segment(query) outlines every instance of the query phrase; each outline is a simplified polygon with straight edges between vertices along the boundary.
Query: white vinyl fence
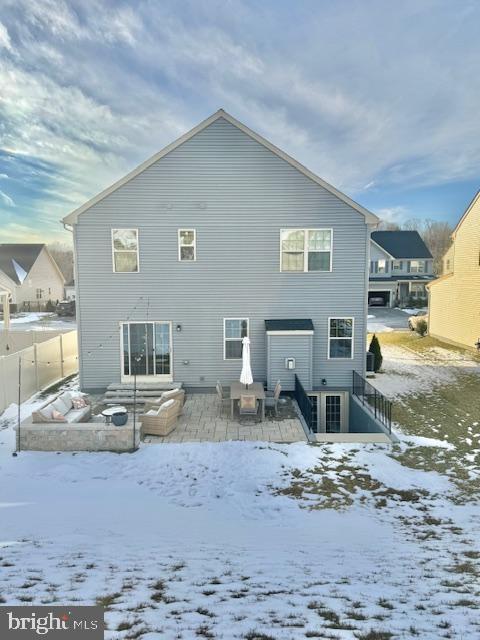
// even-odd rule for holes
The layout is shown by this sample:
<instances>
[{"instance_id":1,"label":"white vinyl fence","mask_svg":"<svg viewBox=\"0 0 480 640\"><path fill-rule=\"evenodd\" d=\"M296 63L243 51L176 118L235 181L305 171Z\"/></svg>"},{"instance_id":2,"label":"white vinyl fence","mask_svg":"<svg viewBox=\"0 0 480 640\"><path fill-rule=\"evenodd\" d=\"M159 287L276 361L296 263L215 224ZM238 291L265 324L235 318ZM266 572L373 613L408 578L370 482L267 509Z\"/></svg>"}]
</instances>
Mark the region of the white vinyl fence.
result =
<instances>
[{"instance_id":1,"label":"white vinyl fence","mask_svg":"<svg viewBox=\"0 0 480 640\"><path fill-rule=\"evenodd\" d=\"M78 371L78 356L77 331L71 331L57 336L7 356L0 356L0 413L12 403L18 403L19 361L21 359L21 398L22 402L38 391L43 390Z\"/></svg>"}]
</instances>

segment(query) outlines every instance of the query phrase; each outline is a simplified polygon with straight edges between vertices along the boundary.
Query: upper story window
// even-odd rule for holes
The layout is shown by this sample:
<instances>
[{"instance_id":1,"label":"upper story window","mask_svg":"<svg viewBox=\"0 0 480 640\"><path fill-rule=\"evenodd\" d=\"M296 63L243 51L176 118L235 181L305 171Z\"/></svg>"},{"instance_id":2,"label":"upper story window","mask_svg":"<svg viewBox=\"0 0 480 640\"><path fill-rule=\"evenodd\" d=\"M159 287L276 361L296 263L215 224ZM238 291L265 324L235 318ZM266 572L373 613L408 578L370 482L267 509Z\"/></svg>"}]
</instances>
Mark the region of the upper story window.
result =
<instances>
[{"instance_id":1,"label":"upper story window","mask_svg":"<svg viewBox=\"0 0 480 640\"><path fill-rule=\"evenodd\" d=\"M196 229L178 229L178 257L179 261L196 261Z\"/></svg>"},{"instance_id":2,"label":"upper story window","mask_svg":"<svg viewBox=\"0 0 480 640\"><path fill-rule=\"evenodd\" d=\"M343 317L339 318L329 318L328 348L328 359L353 359L353 353L354 319L350 317Z\"/></svg>"},{"instance_id":3,"label":"upper story window","mask_svg":"<svg viewBox=\"0 0 480 640\"><path fill-rule=\"evenodd\" d=\"M248 337L249 329L249 322L248 318L226 318L224 321L224 359L242 359L242 340L244 337Z\"/></svg>"},{"instance_id":4,"label":"upper story window","mask_svg":"<svg viewBox=\"0 0 480 640\"><path fill-rule=\"evenodd\" d=\"M377 273L384 274L388 272L388 262L385 260L378 260L377 267Z\"/></svg>"},{"instance_id":5,"label":"upper story window","mask_svg":"<svg viewBox=\"0 0 480 640\"><path fill-rule=\"evenodd\" d=\"M332 237L333 233L331 229L282 229L280 234L281 248L281 261L280 270L283 272L305 272L322 271L327 272L332 270Z\"/></svg>"},{"instance_id":6,"label":"upper story window","mask_svg":"<svg viewBox=\"0 0 480 640\"><path fill-rule=\"evenodd\" d=\"M412 273L424 273L425 271L425 262L420 260L411 260L409 266L409 272Z\"/></svg>"},{"instance_id":7,"label":"upper story window","mask_svg":"<svg viewBox=\"0 0 480 640\"><path fill-rule=\"evenodd\" d=\"M393 272L394 271L401 271L403 268L403 263L402 261L394 260L392 263Z\"/></svg>"},{"instance_id":8,"label":"upper story window","mask_svg":"<svg viewBox=\"0 0 480 640\"><path fill-rule=\"evenodd\" d=\"M43 295L43 290L39 288L37 288L36 291L36 299L42 299Z\"/></svg>"},{"instance_id":9,"label":"upper story window","mask_svg":"<svg viewBox=\"0 0 480 640\"><path fill-rule=\"evenodd\" d=\"M114 272L139 272L138 242L138 229L112 229L112 243L113 265Z\"/></svg>"}]
</instances>

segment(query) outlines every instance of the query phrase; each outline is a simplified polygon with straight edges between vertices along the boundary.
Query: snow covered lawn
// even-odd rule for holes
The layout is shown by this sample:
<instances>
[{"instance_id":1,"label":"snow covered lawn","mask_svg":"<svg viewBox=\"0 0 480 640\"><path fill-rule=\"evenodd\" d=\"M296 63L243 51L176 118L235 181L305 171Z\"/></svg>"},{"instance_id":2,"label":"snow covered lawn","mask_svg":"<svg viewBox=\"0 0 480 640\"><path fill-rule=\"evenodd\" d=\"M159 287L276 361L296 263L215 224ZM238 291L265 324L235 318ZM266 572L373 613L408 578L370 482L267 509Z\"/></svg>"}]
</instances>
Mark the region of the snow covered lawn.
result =
<instances>
[{"instance_id":1,"label":"snow covered lawn","mask_svg":"<svg viewBox=\"0 0 480 640\"><path fill-rule=\"evenodd\" d=\"M214 638L272 639L329 638L384 640L391 638L473 638L480 634L478 571L478 505L472 501L456 501L457 487L447 475L406 466L393 457L423 447L435 455L450 449L439 433L440 440L402 436L394 452L388 445L275 445L267 443L241 442L146 445L134 454L60 454L24 452L12 458L14 407L10 408L0 423L0 505L0 601L8 603L102 603L106 608L107 638L175 639ZM25 414L33 408L31 403L22 407Z\"/></svg>"}]
</instances>

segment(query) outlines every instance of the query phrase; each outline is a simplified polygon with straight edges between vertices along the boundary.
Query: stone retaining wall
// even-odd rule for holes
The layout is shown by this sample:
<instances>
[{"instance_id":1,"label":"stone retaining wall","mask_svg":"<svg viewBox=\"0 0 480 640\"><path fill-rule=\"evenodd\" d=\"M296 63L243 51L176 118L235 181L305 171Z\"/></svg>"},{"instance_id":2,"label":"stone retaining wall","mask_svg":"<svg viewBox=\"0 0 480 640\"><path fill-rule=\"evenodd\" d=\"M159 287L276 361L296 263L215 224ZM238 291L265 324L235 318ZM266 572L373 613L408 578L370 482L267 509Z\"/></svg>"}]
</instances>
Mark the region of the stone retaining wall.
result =
<instances>
[{"instance_id":1,"label":"stone retaining wall","mask_svg":"<svg viewBox=\"0 0 480 640\"><path fill-rule=\"evenodd\" d=\"M75 423L67 425L63 424L21 424L20 429L20 449L38 451L111 451L116 452L129 451L133 449L133 422L129 421L126 425L119 427L110 424L98 423ZM140 439L140 425L137 421L136 430L136 447Z\"/></svg>"}]
</instances>

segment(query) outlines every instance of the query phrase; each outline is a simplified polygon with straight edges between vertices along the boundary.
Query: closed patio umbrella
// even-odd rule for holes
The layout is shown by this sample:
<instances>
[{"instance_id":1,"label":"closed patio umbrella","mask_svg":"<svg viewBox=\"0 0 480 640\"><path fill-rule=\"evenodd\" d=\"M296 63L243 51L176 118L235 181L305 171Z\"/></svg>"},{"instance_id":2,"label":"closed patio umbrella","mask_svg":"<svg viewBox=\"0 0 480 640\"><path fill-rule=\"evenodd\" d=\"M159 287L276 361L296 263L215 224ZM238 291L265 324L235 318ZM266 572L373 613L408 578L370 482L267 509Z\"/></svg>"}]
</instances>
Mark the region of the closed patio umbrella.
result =
<instances>
[{"instance_id":1,"label":"closed patio umbrella","mask_svg":"<svg viewBox=\"0 0 480 640\"><path fill-rule=\"evenodd\" d=\"M250 358L250 340L248 337L244 337L242 341L243 348L242 351L242 369L240 377L240 382L248 387L248 385L253 383L253 378L251 369Z\"/></svg>"}]
</instances>

